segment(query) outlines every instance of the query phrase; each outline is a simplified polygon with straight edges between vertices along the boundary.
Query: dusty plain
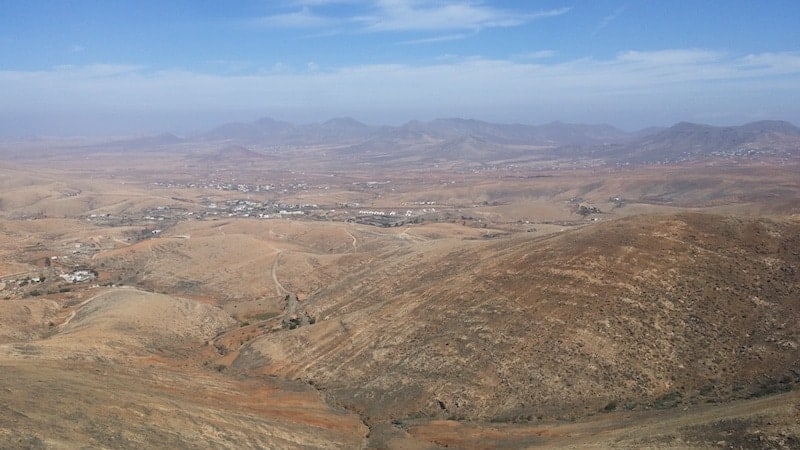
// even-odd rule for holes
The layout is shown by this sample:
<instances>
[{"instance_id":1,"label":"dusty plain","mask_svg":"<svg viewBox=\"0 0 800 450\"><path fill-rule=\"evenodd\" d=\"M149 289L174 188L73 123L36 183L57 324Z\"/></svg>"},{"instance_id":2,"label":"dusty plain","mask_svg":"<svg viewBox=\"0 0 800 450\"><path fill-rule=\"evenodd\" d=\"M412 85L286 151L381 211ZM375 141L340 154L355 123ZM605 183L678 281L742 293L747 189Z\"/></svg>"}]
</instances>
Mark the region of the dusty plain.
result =
<instances>
[{"instance_id":1,"label":"dusty plain","mask_svg":"<svg viewBox=\"0 0 800 450\"><path fill-rule=\"evenodd\" d=\"M407 156L385 164L381 153L352 155L335 146L289 146L275 151L214 142L152 143L129 149L94 141L43 140L2 142L0 166L0 448L366 448L586 448L800 448L800 140L784 144L795 150L778 158L715 156L654 164L604 164L595 159L543 156L476 162L457 157L430 159Z\"/></svg>"}]
</instances>

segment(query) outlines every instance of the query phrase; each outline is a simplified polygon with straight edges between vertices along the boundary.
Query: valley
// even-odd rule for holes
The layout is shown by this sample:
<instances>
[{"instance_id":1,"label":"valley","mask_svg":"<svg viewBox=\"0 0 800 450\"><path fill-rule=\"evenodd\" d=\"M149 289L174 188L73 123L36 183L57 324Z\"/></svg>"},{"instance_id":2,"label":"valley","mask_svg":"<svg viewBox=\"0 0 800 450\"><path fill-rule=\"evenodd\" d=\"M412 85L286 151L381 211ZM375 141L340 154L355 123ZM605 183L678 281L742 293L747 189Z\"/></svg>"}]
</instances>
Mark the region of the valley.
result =
<instances>
[{"instance_id":1,"label":"valley","mask_svg":"<svg viewBox=\"0 0 800 450\"><path fill-rule=\"evenodd\" d=\"M302 127L266 119L250 124L229 124L190 139L171 136L103 141L26 140L0 143L0 419L0 447L38 448L106 447L455 448L600 447L797 448L800 436L800 130L781 121L722 128L682 123L639 138L608 127L560 124L530 127L448 119L393 128L369 127L345 118Z\"/></svg>"}]
</instances>

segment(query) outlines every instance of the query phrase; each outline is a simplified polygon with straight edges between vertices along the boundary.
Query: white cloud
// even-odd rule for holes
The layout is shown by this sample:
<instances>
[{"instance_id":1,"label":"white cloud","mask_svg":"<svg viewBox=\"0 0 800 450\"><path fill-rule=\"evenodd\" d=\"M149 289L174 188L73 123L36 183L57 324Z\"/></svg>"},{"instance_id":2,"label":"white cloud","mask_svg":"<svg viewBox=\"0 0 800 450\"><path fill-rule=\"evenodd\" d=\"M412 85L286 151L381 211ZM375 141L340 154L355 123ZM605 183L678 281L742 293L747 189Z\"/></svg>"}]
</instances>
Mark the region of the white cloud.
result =
<instances>
[{"instance_id":1,"label":"white cloud","mask_svg":"<svg viewBox=\"0 0 800 450\"><path fill-rule=\"evenodd\" d=\"M385 0L379 2L379 14L374 16L362 18L366 31L431 31L476 29L517 26L525 23L528 19L522 15L493 8L469 3L435 4L431 6L423 6L415 2Z\"/></svg>"},{"instance_id":2,"label":"white cloud","mask_svg":"<svg viewBox=\"0 0 800 450\"><path fill-rule=\"evenodd\" d=\"M484 5L482 2L468 1L449 1L431 2L415 0L374 0L365 2L326 0L300 0L293 3L301 8L299 11L268 16L257 19L255 23L269 27L291 27L298 28L348 26L352 32L404 32L408 31L427 32L442 32L464 30L479 30L489 28L518 26L535 20L559 16L568 13L571 8L561 8L530 12L506 10ZM313 12L315 7L325 4L360 4L360 13L350 16L328 16Z\"/></svg>"},{"instance_id":3,"label":"white cloud","mask_svg":"<svg viewBox=\"0 0 800 450\"><path fill-rule=\"evenodd\" d=\"M800 53L793 53L786 52L782 53L773 53L751 54L741 58L739 67L743 70L777 70L783 73L795 73L800 71Z\"/></svg>"},{"instance_id":4,"label":"white cloud","mask_svg":"<svg viewBox=\"0 0 800 450\"><path fill-rule=\"evenodd\" d=\"M256 25L271 28L312 28L325 27L333 24L335 22L332 19L312 13L308 7L304 7L296 12L274 15L259 18L252 22Z\"/></svg>"},{"instance_id":5,"label":"white cloud","mask_svg":"<svg viewBox=\"0 0 800 450\"><path fill-rule=\"evenodd\" d=\"M101 64L77 65L62 65L54 67L53 72L67 79L100 78L104 78L136 73L144 69L142 65L118 64L111 64L103 63Z\"/></svg>"},{"instance_id":6,"label":"white cloud","mask_svg":"<svg viewBox=\"0 0 800 450\"><path fill-rule=\"evenodd\" d=\"M554 50L538 50L540 51L535 51L522 54L517 56L521 59L532 59L530 60L539 59L544 59L551 58L557 54Z\"/></svg>"},{"instance_id":7,"label":"white cloud","mask_svg":"<svg viewBox=\"0 0 800 450\"><path fill-rule=\"evenodd\" d=\"M627 8L627 5L623 5L615 10L615 11L608 15L603 17L599 22L594 31L595 34L607 27L618 17L624 13Z\"/></svg>"},{"instance_id":8,"label":"white cloud","mask_svg":"<svg viewBox=\"0 0 800 450\"><path fill-rule=\"evenodd\" d=\"M403 45L411 45L426 44L430 43L451 41L456 40L460 40L466 38L475 34L474 32L472 33L459 33L453 34L441 35L425 38L416 39L398 42Z\"/></svg>"},{"instance_id":9,"label":"white cloud","mask_svg":"<svg viewBox=\"0 0 800 450\"><path fill-rule=\"evenodd\" d=\"M621 61L651 65L665 66L679 64L692 64L719 61L724 55L723 53L699 49L668 49L670 50L650 51L628 51L618 54L617 59Z\"/></svg>"},{"instance_id":10,"label":"white cloud","mask_svg":"<svg viewBox=\"0 0 800 450\"><path fill-rule=\"evenodd\" d=\"M290 5L299 6L316 6L338 4L353 4L364 3L364 0L293 0L289 2Z\"/></svg>"},{"instance_id":11,"label":"white cloud","mask_svg":"<svg viewBox=\"0 0 800 450\"><path fill-rule=\"evenodd\" d=\"M535 20L539 19L555 17L560 16L566 14L573 8L571 7L556 8L558 9L545 10L532 13L525 15L528 20Z\"/></svg>"},{"instance_id":12,"label":"white cloud","mask_svg":"<svg viewBox=\"0 0 800 450\"><path fill-rule=\"evenodd\" d=\"M253 68L254 64L253 61L248 60L226 59L213 59L204 61L204 64L215 69L215 71L226 73L240 73Z\"/></svg>"}]
</instances>

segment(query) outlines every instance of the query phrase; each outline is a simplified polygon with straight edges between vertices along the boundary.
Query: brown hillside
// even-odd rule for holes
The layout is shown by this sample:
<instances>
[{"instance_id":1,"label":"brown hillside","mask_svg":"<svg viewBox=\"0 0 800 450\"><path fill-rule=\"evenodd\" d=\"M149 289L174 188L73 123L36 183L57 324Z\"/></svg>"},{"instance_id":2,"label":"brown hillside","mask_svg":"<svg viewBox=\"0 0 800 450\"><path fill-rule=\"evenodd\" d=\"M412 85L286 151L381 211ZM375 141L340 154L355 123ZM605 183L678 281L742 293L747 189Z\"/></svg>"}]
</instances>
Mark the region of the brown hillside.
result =
<instances>
[{"instance_id":1,"label":"brown hillside","mask_svg":"<svg viewBox=\"0 0 800 450\"><path fill-rule=\"evenodd\" d=\"M583 416L617 408L648 409L748 397L788 389L800 379L800 303L800 222L784 220L745 220L701 214L684 214L667 216L631 217L545 238L514 237L494 242L422 242L413 250L388 250L309 299L309 311L319 319L315 325L264 336L247 346L233 366L241 370L304 378L371 421L422 416L502 420L529 420Z\"/></svg>"},{"instance_id":2,"label":"brown hillside","mask_svg":"<svg viewBox=\"0 0 800 450\"><path fill-rule=\"evenodd\" d=\"M77 306L65 317L52 301L3 300L0 310L0 407L0 448L194 448L211 446L217 448L362 448L367 430L355 415L326 405L318 392L305 384L277 379L237 380L191 361L214 351L206 342L233 323L220 309L188 300L126 288L101 290Z\"/></svg>"}]
</instances>

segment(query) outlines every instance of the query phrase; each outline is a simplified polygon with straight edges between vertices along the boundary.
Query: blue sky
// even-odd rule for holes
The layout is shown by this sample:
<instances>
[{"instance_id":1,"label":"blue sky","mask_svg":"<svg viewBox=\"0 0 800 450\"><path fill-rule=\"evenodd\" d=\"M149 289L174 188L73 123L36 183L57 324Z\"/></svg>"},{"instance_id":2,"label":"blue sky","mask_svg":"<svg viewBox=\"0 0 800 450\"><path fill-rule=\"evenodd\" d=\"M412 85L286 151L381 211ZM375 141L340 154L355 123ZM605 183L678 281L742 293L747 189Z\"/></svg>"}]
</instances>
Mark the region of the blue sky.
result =
<instances>
[{"instance_id":1,"label":"blue sky","mask_svg":"<svg viewBox=\"0 0 800 450\"><path fill-rule=\"evenodd\" d=\"M460 117L499 122L542 123L555 120L589 123L607 123L631 130L652 125L668 125L683 120L715 124L735 124L764 119L782 119L800 123L800 1L606 0L585 1L373 0L175 1L44 1L0 0L0 135L146 133L168 131L188 133L233 120L249 121L265 115L302 124L346 115L371 124L397 124L413 119Z\"/></svg>"}]
</instances>

